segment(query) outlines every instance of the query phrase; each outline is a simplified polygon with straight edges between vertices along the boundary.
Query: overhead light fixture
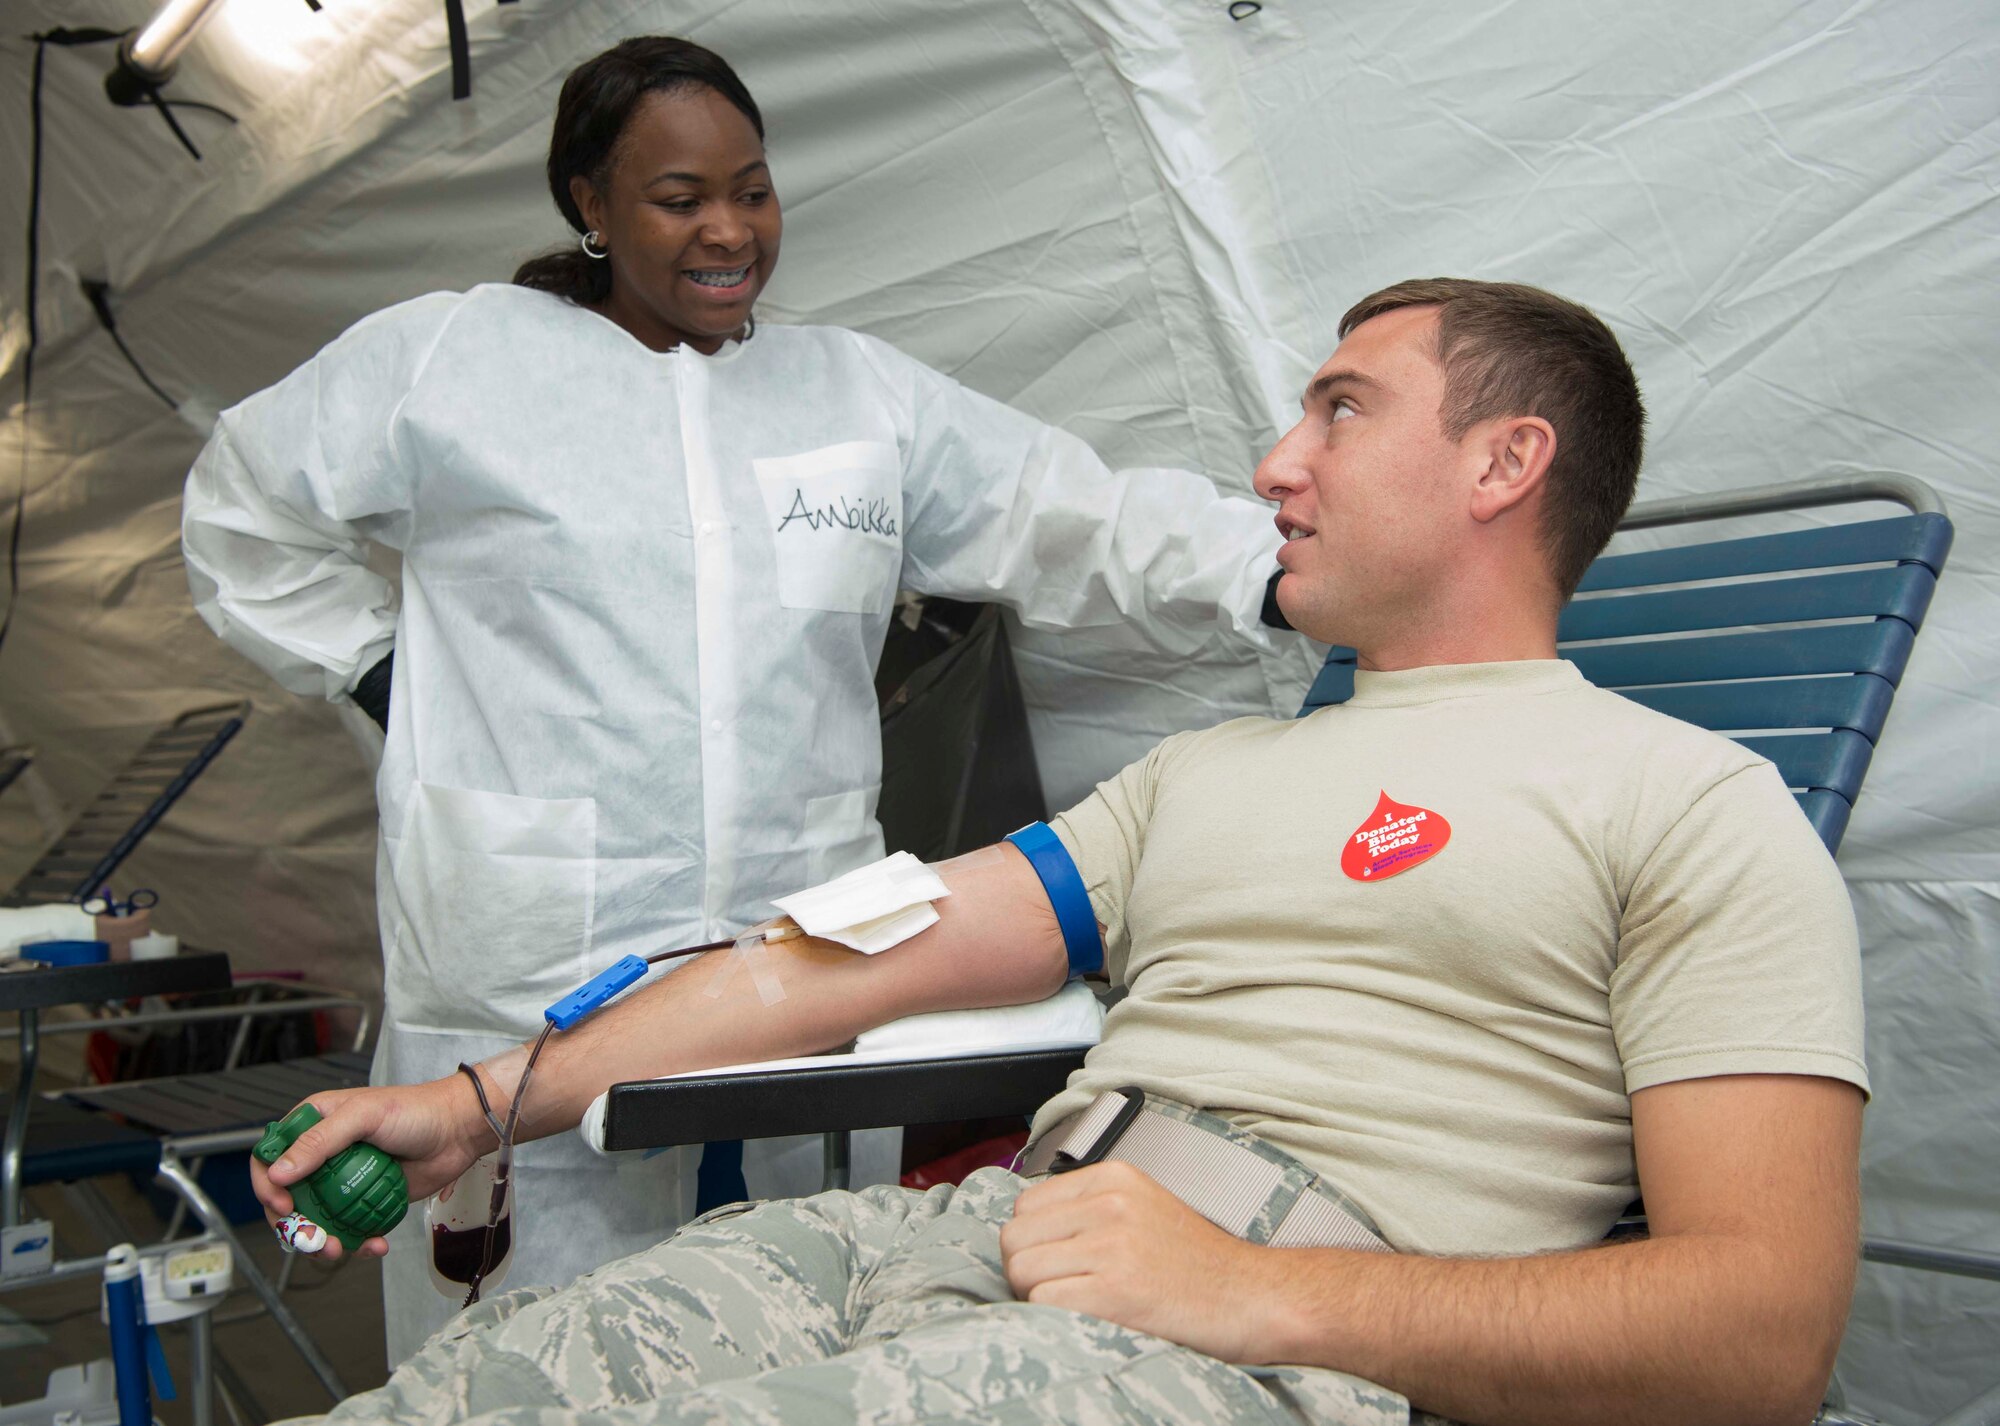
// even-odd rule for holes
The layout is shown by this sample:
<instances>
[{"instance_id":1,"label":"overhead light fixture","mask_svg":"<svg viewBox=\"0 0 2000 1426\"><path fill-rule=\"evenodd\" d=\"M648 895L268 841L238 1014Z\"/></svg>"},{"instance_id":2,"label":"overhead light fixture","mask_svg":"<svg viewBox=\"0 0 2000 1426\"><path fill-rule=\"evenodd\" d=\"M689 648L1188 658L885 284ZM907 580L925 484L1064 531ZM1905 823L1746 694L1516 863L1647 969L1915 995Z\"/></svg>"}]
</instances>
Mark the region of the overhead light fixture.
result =
<instances>
[{"instance_id":1,"label":"overhead light fixture","mask_svg":"<svg viewBox=\"0 0 2000 1426\"><path fill-rule=\"evenodd\" d=\"M105 91L114 104L127 107L149 102L169 79L179 58L202 26L225 0L165 0L149 22L120 42L117 63L105 80Z\"/></svg>"}]
</instances>

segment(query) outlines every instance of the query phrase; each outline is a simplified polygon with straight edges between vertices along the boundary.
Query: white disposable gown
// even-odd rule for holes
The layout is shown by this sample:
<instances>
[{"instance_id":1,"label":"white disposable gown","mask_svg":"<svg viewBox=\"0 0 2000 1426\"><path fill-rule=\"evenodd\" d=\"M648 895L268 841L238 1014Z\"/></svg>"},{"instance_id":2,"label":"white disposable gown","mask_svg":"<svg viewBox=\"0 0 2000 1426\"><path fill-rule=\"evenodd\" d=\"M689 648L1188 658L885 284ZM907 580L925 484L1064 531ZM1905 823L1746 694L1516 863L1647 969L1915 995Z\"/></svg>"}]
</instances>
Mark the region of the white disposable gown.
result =
<instances>
[{"instance_id":1,"label":"white disposable gown","mask_svg":"<svg viewBox=\"0 0 2000 1426\"><path fill-rule=\"evenodd\" d=\"M1013 606L1029 624L1060 628L1133 626L1169 649L1230 628L1268 648L1257 618L1278 540L1269 511L1184 472L1111 473L1082 441L983 397L866 336L834 328L768 326L714 354L651 351L614 323L556 297L514 286L424 296L364 319L287 379L225 413L188 479L184 518L185 555L198 611L219 634L294 691L341 698L394 647L390 716L379 776L378 898L386 1003L376 1082L418 1082L517 1044L538 1029L543 1008L621 956L722 937L769 914L769 900L879 857L880 743L872 676L898 588ZM522 1157L511 1284L554 1283L662 1239L692 1206L691 1156L598 1158L571 1134L529 1145ZM387 1262L391 1360L401 1360L455 1307L426 1284L413 1213ZM752 1143L744 1163L754 1196L812 1191L819 1156ZM402 596L365 562L370 541L402 552ZM891 1179L895 1166L856 1152L860 1177Z\"/></svg>"}]
</instances>

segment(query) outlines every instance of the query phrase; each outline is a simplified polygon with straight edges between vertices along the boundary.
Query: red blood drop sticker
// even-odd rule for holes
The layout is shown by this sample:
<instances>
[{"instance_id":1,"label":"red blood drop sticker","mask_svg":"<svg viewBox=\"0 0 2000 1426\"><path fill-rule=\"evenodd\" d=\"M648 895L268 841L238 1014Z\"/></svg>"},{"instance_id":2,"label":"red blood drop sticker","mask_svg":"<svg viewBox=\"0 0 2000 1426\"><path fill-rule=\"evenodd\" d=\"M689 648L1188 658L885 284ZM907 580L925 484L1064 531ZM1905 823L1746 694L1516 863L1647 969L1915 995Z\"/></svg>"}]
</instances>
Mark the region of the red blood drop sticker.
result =
<instances>
[{"instance_id":1,"label":"red blood drop sticker","mask_svg":"<svg viewBox=\"0 0 2000 1426\"><path fill-rule=\"evenodd\" d=\"M1451 833L1449 823L1434 811L1393 801L1384 790L1377 805L1345 845L1341 857L1341 869L1351 879L1377 882L1405 872L1431 858L1448 843Z\"/></svg>"}]
</instances>

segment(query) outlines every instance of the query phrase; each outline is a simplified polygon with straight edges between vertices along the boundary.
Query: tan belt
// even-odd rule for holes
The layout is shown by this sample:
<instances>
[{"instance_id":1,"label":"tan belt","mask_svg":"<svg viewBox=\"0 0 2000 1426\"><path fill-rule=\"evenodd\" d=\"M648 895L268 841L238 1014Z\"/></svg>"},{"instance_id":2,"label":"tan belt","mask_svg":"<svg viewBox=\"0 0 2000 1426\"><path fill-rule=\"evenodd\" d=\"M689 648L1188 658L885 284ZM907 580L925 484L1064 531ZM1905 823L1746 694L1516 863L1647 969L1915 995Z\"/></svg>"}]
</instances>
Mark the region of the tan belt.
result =
<instances>
[{"instance_id":1,"label":"tan belt","mask_svg":"<svg viewBox=\"0 0 2000 1426\"><path fill-rule=\"evenodd\" d=\"M1058 1123L1026 1149L1020 1171L1025 1175L1065 1172L1104 1160L1124 1161L1141 1170L1201 1216L1233 1235L1273 1247L1333 1247L1382 1252L1394 1251L1332 1185L1288 1156L1209 1114L1126 1087L1101 1093L1088 1107Z\"/></svg>"}]
</instances>

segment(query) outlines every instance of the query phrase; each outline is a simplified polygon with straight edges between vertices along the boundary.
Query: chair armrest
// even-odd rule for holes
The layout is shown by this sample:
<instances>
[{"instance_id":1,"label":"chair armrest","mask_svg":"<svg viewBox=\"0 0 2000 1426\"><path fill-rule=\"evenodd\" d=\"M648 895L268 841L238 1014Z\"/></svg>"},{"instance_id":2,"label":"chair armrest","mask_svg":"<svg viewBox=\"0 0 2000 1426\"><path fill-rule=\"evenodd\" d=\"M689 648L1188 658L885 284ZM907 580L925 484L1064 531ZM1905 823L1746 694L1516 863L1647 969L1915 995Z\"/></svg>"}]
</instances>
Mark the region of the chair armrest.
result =
<instances>
[{"instance_id":1,"label":"chair armrest","mask_svg":"<svg viewBox=\"0 0 2000 1426\"><path fill-rule=\"evenodd\" d=\"M155 959L50 967L13 972L0 977L0 1011L41 1010L69 1004L83 1004L164 994L228 989L231 984L228 957L220 953L193 953Z\"/></svg>"},{"instance_id":2,"label":"chair armrest","mask_svg":"<svg viewBox=\"0 0 2000 1426\"><path fill-rule=\"evenodd\" d=\"M616 1085L605 1096L601 1146L606 1151L655 1148L731 1139L832 1132L1017 1114L1028 1116L1063 1088L1070 1074L1081 1067L1090 1044L1078 1044L944 1059L851 1061L849 1056L822 1056L825 1063L791 1068L757 1068Z\"/></svg>"}]
</instances>

